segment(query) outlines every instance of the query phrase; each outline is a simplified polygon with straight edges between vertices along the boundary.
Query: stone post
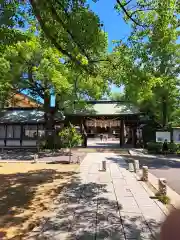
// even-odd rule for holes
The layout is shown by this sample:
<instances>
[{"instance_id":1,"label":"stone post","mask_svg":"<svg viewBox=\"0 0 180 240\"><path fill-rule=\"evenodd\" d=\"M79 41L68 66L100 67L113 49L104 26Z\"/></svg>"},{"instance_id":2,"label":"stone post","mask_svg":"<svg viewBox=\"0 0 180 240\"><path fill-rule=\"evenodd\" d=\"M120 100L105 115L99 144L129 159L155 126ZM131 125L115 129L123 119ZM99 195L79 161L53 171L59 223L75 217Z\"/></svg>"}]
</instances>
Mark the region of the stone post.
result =
<instances>
[{"instance_id":1,"label":"stone post","mask_svg":"<svg viewBox=\"0 0 180 240\"><path fill-rule=\"evenodd\" d=\"M139 170L139 160L134 160L134 166L135 172L138 172Z\"/></svg>"},{"instance_id":2,"label":"stone post","mask_svg":"<svg viewBox=\"0 0 180 240\"><path fill-rule=\"evenodd\" d=\"M81 160L80 156L77 156L77 162L78 164L82 161Z\"/></svg>"},{"instance_id":3,"label":"stone post","mask_svg":"<svg viewBox=\"0 0 180 240\"><path fill-rule=\"evenodd\" d=\"M159 190L159 195L164 196L168 195L167 194L167 182L165 178L159 178L158 182Z\"/></svg>"},{"instance_id":4,"label":"stone post","mask_svg":"<svg viewBox=\"0 0 180 240\"><path fill-rule=\"evenodd\" d=\"M34 162L37 162L38 158L38 154L35 154L34 157Z\"/></svg>"},{"instance_id":5,"label":"stone post","mask_svg":"<svg viewBox=\"0 0 180 240\"><path fill-rule=\"evenodd\" d=\"M134 172L134 164L133 163L129 163L128 165L128 169L130 172Z\"/></svg>"},{"instance_id":6,"label":"stone post","mask_svg":"<svg viewBox=\"0 0 180 240\"><path fill-rule=\"evenodd\" d=\"M147 182L148 180L148 167L147 166L143 166L142 168L143 172L142 180Z\"/></svg>"},{"instance_id":7,"label":"stone post","mask_svg":"<svg viewBox=\"0 0 180 240\"><path fill-rule=\"evenodd\" d=\"M102 161L102 171L106 171L106 161Z\"/></svg>"}]
</instances>

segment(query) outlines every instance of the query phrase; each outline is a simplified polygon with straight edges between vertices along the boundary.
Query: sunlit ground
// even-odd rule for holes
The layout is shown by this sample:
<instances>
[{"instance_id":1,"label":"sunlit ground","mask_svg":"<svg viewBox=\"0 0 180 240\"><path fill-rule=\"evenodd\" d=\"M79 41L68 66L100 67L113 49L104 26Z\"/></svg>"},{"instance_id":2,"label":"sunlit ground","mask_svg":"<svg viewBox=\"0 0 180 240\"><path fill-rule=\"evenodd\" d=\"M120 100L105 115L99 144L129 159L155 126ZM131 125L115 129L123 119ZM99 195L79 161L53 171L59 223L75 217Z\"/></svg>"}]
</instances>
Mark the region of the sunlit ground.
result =
<instances>
[{"instance_id":1,"label":"sunlit ground","mask_svg":"<svg viewBox=\"0 0 180 240\"><path fill-rule=\"evenodd\" d=\"M47 211L52 206L53 200L62 190L65 183L69 182L76 173L78 169L78 165L74 164L57 164L35 163L36 164L28 163L0 163L0 239L22 239L24 234L32 230L36 226L38 225Z\"/></svg>"}]
</instances>

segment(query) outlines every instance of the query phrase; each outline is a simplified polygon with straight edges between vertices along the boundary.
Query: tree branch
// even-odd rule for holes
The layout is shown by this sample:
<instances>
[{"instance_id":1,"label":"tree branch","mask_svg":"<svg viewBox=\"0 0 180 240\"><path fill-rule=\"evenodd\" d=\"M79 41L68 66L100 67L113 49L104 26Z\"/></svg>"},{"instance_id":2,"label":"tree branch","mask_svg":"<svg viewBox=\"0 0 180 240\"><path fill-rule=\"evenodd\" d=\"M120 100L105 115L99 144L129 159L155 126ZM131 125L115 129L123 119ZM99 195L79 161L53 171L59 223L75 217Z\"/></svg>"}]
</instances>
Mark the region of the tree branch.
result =
<instances>
[{"instance_id":1,"label":"tree branch","mask_svg":"<svg viewBox=\"0 0 180 240\"><path fill-rule=\"evenodd\" d=\"M30 2L34 11L35 16L36 16L41 27L44 32L49 39L52 43L60 52L68 57L75 63L83 68L84 70L90 74L92 74L92 73L88 67L87 65L82 65L81 62L76 59L76 57L75 57L69 52L61 47L60 44L57 43L56 38L51 35L49 30L46 28L44 23L40 15L40 11L38 9L36 5L36 0L30 0Z\"/></svg>"},{"instance_id":2,"label":"tree branch","mask_svg":"<svg viewBox=\"0 0 180 240\"><path fill-rule=\"evenodd\" d=\"M149 8L147 9L138 9L131 13L130 15L131 17L138 12L147 11L156 10L153 8Z\"/></svg>"},{"instance_id":3,"label":"tree branch","mask_svg":"<svg viewBox=\"0 0 180 240\"><path fill-rule=\"evenodd\" d=\"M134 23L139 26L143 27L145 26L135 20L136 19L132 18L131 13L130 15L124 6L120 1L121 0L116 0L119 5L124 12L127 17Z\"/></svg>"}]
</instances>

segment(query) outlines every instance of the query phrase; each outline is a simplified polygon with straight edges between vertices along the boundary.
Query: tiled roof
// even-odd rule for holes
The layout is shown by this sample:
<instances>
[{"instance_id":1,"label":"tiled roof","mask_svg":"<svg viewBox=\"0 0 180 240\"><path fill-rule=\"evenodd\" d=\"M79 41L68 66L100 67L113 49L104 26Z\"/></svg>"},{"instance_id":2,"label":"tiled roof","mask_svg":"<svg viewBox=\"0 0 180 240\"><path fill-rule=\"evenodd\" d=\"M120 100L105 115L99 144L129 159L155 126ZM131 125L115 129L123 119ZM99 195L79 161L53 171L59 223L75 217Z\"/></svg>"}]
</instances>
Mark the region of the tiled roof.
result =
<instances>
[{"instance_id":1,"label":"tiled roof","mask_svg":"<svg viewBox=\"0 0 180 240\"><path fill-rule=\"evenodd\" d=\"M106 115L129 115L140 114L140 113L139 109L132 104L123 102L107 101L97 101L93 102L88 102L88 103L84 109L77 109L75 106L75 110L71 113L68 114L79 115L90 115L94 116L101 115L99 116Z\"/></svg>"},{"instance_id":2,"label":"tiled roof","mask_svg":"<svg viewBox=\"0 0 180 240\"><path fill-rule=\"evenodd\" d=\"M43 110L35 109L20 109L14 109L9 108L5 109L2 109L0 112L0 123L44 123L44 112ZM60 121L64 119L62 112L58 112L55 116L55 121Z\"/></svg>"}]
</instances>

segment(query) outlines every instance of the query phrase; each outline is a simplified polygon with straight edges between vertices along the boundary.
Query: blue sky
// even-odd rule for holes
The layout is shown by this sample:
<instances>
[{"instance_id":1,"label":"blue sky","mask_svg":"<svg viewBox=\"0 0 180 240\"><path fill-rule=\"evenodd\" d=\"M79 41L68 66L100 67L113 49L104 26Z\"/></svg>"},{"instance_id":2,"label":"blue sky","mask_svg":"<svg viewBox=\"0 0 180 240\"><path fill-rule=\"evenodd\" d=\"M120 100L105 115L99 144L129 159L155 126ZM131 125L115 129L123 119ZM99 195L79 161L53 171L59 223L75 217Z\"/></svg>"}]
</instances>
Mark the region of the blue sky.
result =
<instances>
[{"instance_id":1,"label":"blue sky","mask_svg":"<svg viewBox=\"0 0 180 240\"><path fill-rule=\"evenodd\" d=\"M101 21L104 25L104 31L108 33L109 45L109 51L113 50L112 49L112 40L119 40L128 36L130 32L130 28L125 22L123 19L122 15L118 14L114 8L116 1L117 0L99 0L95 3L91 0L87 1L89 2L90 7L99 17Z\"/></svg>"},{"instance_id":2,"label":"blue sky","mask_svg":"<svg viewBox=\"0 0 180 240\"><path fill-rule=\"evenodd\" d=\"M119 40L125 38L129 35L130 31L130 27L127 25L123 19L122 15L118 14L114 8L116 1L117 0L99 0L95 3L91 0L88 1L90 7L99 17L101 21L104 25L103 27L104 31L108 33L108 44L109 42L108 50L111 51L113 47L112 40ZM112 92L117 92L122 91L123 88L117 88L116 86L112 85L111 90L112 88Z\"/></svg>"}]
</instances>

